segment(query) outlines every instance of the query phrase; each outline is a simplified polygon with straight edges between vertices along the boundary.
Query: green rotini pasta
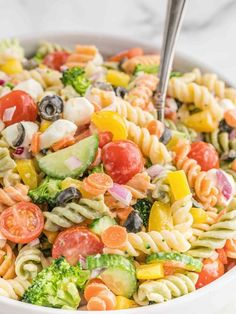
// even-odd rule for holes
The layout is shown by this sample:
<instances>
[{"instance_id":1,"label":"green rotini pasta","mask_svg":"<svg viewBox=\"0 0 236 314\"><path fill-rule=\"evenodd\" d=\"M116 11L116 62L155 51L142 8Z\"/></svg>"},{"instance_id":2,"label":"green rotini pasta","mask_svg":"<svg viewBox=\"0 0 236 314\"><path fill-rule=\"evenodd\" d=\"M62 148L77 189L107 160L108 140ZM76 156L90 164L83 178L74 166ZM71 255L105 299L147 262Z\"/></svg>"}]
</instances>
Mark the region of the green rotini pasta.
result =
<instances>
[{"instance_id":1,"label":"green rotini pasta","mask_svg":"<svg viewBox=\"0 0 236 314\"><path fill-rule=\"evenodd\" d=\"M15 162L11 157L9 151L6 147L0 147L0 177L4 177L4 176L7 172L8 171L14 169L16 167L16 163Z\"/></svg>"},{"instance_id":2,"label":"green rotini pasta","mask_svg":"<svg viewBox=\"0 0 236 314\"><path fill-rule=\"evenodd\" d=\"M195 140L197 136L197 132L194 130L185 126L184 124L180 122L176 122L176 123L171 120L166 119L165 122L165 124L169 129L180 132L186 135L189 140L193 141Z\"/></svg>"},{"instance_id":3,"label":"green rotini pasta","mask_svg":"<svg viewBox=\"0 0 236 314\"><path fill-rule=\"evenodd\" d=\"M211 133L207 133L205 134L205 138L207 142L212 144L217 150L220 153L228 152L231 150L232 150L236 151L236 139L230 139L229 134L228 132L222 132L218 129Z\"/></svg>"}]
</instances>

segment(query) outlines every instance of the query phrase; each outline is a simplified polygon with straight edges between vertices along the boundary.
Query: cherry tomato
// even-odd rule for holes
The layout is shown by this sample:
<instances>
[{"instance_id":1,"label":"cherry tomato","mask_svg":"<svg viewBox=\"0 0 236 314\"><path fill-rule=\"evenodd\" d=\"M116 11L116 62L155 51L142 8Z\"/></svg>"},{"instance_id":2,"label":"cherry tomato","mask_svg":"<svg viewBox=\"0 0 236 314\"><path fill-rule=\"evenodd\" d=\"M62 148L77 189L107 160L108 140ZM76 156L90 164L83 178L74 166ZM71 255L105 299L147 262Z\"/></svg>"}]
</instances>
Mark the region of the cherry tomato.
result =
<instances>
[{"instance_id":1,"label":"cherry tomato","mask_svg":"<svg viewBox=\"0 0 236 314\"><path fill-rule=\"evenodd\" d=\"M53 258L57 258L61 256L64 256L70 264L75 265L82 258L91 255L95 254L102 253L103 248L103 244L97 235L94 234L90 231L84 227L72 227L60 233L56 239L53 246L52 255Z\"/></svg>"},{"instance_id":2,"label":"cherry tomato","mask_svg":"<svg viewBox=\"0 0 236 314\"><path fill-rule=\"evenodd\" d=\"M5 126L8 126L13 124L17 122L26 121L36 121L37 115L37 107L34 101L30 95L23 91L17 90L11 92L4 96L0 98L0 119L4 122Z\"/></svg>"},{"instance_id":3,"label":"cherry tomato","mask_svg":"<svg viewBox=\"0 0 236 314\"><path fill-rule=\"evenodd\" d=\"M49 67L49 68L60 71L61 66L65 64L69 55L69 53L64 51L55 51L57 52L50 53L44 58L43 63Z\"/></svg>"},{"instance_id":4,"label":"cherry tomato","mask_svg":"<svg viewBox=\"0 0 236 314\"><path fill-rule=\"evenodd\" d=\"M193 159L197 161L203 171L207 171L213 168L219 168L219 157L217 152L214 147L210 144L204 142L198 141L200 142L195 142L191 144L191 150L189 154L188 153L188 157Z\"/></svg>"},{"instance_id":5,"label":"cherry tomato","mask_svg":"<svg viewBox=\"0 0 236 314\"><path fill-rule=\"evenodd\" d=\"M196 288L200 288L208 284L222 276L224 273L224 265L220 260L220 259L213 261L210 259L205 259L203 262L203 266L202 270L199 275L199 278L196 285Z\"/></svg>"},{"instance_id":6,"label":"cherry tomato","mask_svg":"<svg viewBox=\"0 0 236 314\"><path fill-rule=\"evenodd\" d=\"M143 49L139 48L131 48L130 50L124 51L121 52L113 56L109 59L111 61L118 62L125 58L128 58L129 59L133 57L140 56L144 54Z\"/></svg>"},{"instance_id":7,"label":"cherry tomato","mask_svg":"<svg viewBox=\"0 0 236 314\"><path fill-rule=\"evenodd\" d=\"M121 184L125 184L136 174L142 170L143 166L143 160L142 155L137 145L130 141L115 141L107 144L103 147L102 152L102 159L106 172L110 175L114 182Z\"/></svg>"},{"instance_id":8,"label":"cherry tomato","mask_svg":"<svg viewBox=\"0 0 236 314\"><path fill-rule=\"evenodd\" d=\"M41 233L43 229L44 225L44 217L42 212L40 208L34 204L29 202L20 202L15 205L4 210L0 217L0 230L5 237L9 240L15 243L28 243L37 238Z\"/></svg>"},{"instance_id":9,"label":"cherry tomato","mask_svg":"<svg viewBox=\"0 0 236 314\"><path fill-rule=\"evenodd\" d=\"M112 133L108 131L103 131L105 132L99 132L98 136L99 138L99 147L102 148L108 143L112 141L113 135Z\"/></svg>"}]
</instances>

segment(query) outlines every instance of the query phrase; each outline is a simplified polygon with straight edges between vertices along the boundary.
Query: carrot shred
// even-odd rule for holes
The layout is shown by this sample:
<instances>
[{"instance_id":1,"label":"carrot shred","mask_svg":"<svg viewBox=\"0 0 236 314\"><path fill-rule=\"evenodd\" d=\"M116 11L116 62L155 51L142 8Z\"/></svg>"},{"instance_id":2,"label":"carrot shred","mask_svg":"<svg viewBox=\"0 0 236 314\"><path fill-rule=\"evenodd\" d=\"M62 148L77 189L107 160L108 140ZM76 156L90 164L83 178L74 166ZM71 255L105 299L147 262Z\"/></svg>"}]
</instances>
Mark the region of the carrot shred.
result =
<instances>
[{"instance_id":1,"label":"carrot shred","mask_svg":"<svg viewBox=\"0 0 236 314\"><path fill-rule=\"evenodd\" d=\"M40 134L41 134L40 132L36 132L35 134L34 132L31 142L31 151L34 156L36 154L39 153L40 149Z\"/></svg>"},{"instance_id":2,"label":"carrot shred","mask_svg":"<svg viewBox=\"0 0 236 314\"><path fill-rule=\"evenodd\" d=\"M75 138L71 135L69 135L65 137L61 140L57 142L52 145L52 149L55 151L57 151L66 147L73 145L75 142Z\"/></svg>"}]
</instances>

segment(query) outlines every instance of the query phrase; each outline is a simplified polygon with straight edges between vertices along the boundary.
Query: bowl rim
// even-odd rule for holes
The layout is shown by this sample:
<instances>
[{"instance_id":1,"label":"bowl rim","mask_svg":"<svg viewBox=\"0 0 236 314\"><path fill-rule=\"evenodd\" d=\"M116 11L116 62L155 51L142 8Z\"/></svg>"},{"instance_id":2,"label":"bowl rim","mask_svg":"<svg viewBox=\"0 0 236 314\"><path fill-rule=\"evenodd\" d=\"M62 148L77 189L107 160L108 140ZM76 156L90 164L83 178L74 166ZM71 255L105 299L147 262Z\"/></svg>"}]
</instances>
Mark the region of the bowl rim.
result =
<instances>
[{"instance_id":1,"label":"bowl rim","mask_svg":"<svg viewBox=\"0 0 236 314\"><path fill-rule=\"evenodd\" d=\"M79 37L84 38L86 37L91 38L91 45L94 38L101 38L107 41L115 40L120 41L129 47L133 47L139 45L148 50L160 50L160 46L157 44L150 44L150 42L146 40L139 40L131 38L128 36L122 36L92 32L84 32L42 32L37 34L37 36L30 34L17 36L17 37L27 51L27 44L32 43L36 44L41 40L45 40L57 43L62 38L69 37L74 39ZM198 298L210 292L213 292L227 285L236 278L236 266L218 279L204 287L188 294L168 301L167 302L140 307L135 308L135 313L138 314L143 314L146 308L156 308L156 310L161 308L167 311L172 305L172 308L185 301L189 303ZM33 313L38 313L57 314L67 314L75 312L71 310L66 310L40 306L26 303L16 300L11 299L6 297L0 296L0 303L6 305L10 305L16 308L20 308ZM175 56L177 58L193 64L197 67L206 69L212 73L215 73L230 86L234 86L230 82L219 74L218 71L209 66L197 58L193 58L181 50L177 50ZM112 314L124 312L131 313L134 309L126 309L124 310L113 310L108 312ZM100 311L98 313L104 314L108 311ZM84 311L77 310L77 313L84 313ZM93 311L86 311L86 313L93 314Z\"/></svg>"}]
</instances>

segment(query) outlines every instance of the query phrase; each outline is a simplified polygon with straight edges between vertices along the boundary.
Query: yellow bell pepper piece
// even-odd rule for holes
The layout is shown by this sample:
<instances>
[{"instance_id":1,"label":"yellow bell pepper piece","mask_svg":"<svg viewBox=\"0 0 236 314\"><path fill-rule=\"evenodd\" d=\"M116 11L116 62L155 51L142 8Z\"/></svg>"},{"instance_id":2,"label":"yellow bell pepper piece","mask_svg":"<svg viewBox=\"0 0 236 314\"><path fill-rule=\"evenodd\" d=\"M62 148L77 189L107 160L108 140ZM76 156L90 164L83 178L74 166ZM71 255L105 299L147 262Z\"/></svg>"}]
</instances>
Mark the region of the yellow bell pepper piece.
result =
<instances>
[{"instance_id":1,"label":"yellow bell pepper piece","mask_svg":"<svg viewBox=\"0 0 236 314\"><path fill-rule=\"evenodd\" d=\"M107 82L117 87L119 86L124 87L126 88L128 85L130 80L130 76L129 75L119 71L115 70L109 70L107 71L106 80Z\"/></svg>"},{"instance_id":2,"label":"yellow bell pepper piece","mask_svg":"<svg viewBox=\"0 0 236 314\"><path fill-rule=\"evenodd\" d=\"M115 309L118 310L132 308L134 308L138 306L135 301L127 298L123 296L116 296L116 305Z\"/></svg>"},{"instance_id":3,"label":"yellow bell pepper piece","mask_svg":"<svg viewBox=\"0 0 236 314\"><path fill-rule=\"evenodd\" d=\"M159 231L171 229L173 227L173 223L172 219L171 210L170 206L161 202L155 201L153 205L152 206L149 217L148 227L148 231Z\"/></svg>"},{"instance_id":4,"label":"yellow bell pepper piece","mask_svg":"<svg viewBox=\"0 0 236 314\"><path fill-rule=\"evenodd\" d=\"M38 183L38 177L34 164L33 160L29 159L24 159L20 160L16 160L17 170L24 184L28 185L30 189L33 189L37 187Z\"/></svg>"},{"instance_id":5,"label":"yellow bell pepper piece","mask_svg":"<svg viewBox=\"0 0 236 314\"><path fill-rule=\"evenodd\" d=\"M174 200L179 200L191 194L190 188L189 186L185 172L182 170L178 170L180 171L176 171L168 173L167 178L167 179L169 183Z\"/></svg>"},{"instance_id":6,"label":"yellow bell pepper piece","mask_svg":"<svg viewBox=\"0 0 236 314\"><path fill-rule=\"evenodd\" d=\"M194 222L194 223L199 224L203 224L207 222L208 214L207 216L207 212L204 209L200 208L193 208L195 207L191 208L190 212L193 218Z\"/></svg>"},{"instance_id":7,"label":"yellow bell pepper piece","mask_svg":"<svg viewBox=\"0 0 236 314\"><path fill-rule=\"evenodd\" d=\"M211 113L207 110L206 110L191 115L184 120L184 124L188 127L192 128L198 132L212 132L218 128L218 121L214 119Z\"/></svg>"},{"instance_id":8,"label":"yellow bell pepper piece","mask_svg":"<svg viewBox=\"0 0 236 314\"><path fill-rule=\"evenodd\" d=\"M42 120L41 124L40 125L40 130L38 130L42 133L47 130L47 129L52 123L52 121Z\"/></svg>"},{"instance_id":9,"label":"yellow bell pepper piece","mask_svg":"<svg viewBox=\"0 0 236 314\"><path fill-rule=\"evenodd\" d=\"M93 114L91 120L98 129L100 131L110 131L113 135L113 140L123 140L127 139L128 133L126 125L124 120L122 116L117 113L110 111L101 111Z\"/></svg>"},{"instance_id":10,"label":"yellow bell pepper piece","mask_svg":"<svg viewBox=\"0 0 236 314\"><path fill-rule=\"evenodd\" d=\"M147 264L141 265L140 266L136 268L136 273L137 279L142 280L152 280L162 278L164 277L164 271L163 264L161 263L155 263L151 264Z\"/></svg>"},{"instance_id":11,"label":"yellow bell pepper piece","mask_svg":"<svg viewBox=\"0 0 236 314\"><path fill-rule=\"evenodd\" d=\"M0 66L0 70L10 75L19 73L23 71L23 68L20 61L16 59L12 58L8 58L4 64Z\"/></svg>"},{"instance_id":12,"label":"yellow bell pepper piece","mask_svg":"<svg viewBox=\"0 0 236 314\"><path fill-rule=\"evenodd\" d=\"M74 187L80 190L82 183L81 181L68 177L62 181L61 184L61 188L62 190L66 189L70 187Z\"/></svg>"}]
</instances>

